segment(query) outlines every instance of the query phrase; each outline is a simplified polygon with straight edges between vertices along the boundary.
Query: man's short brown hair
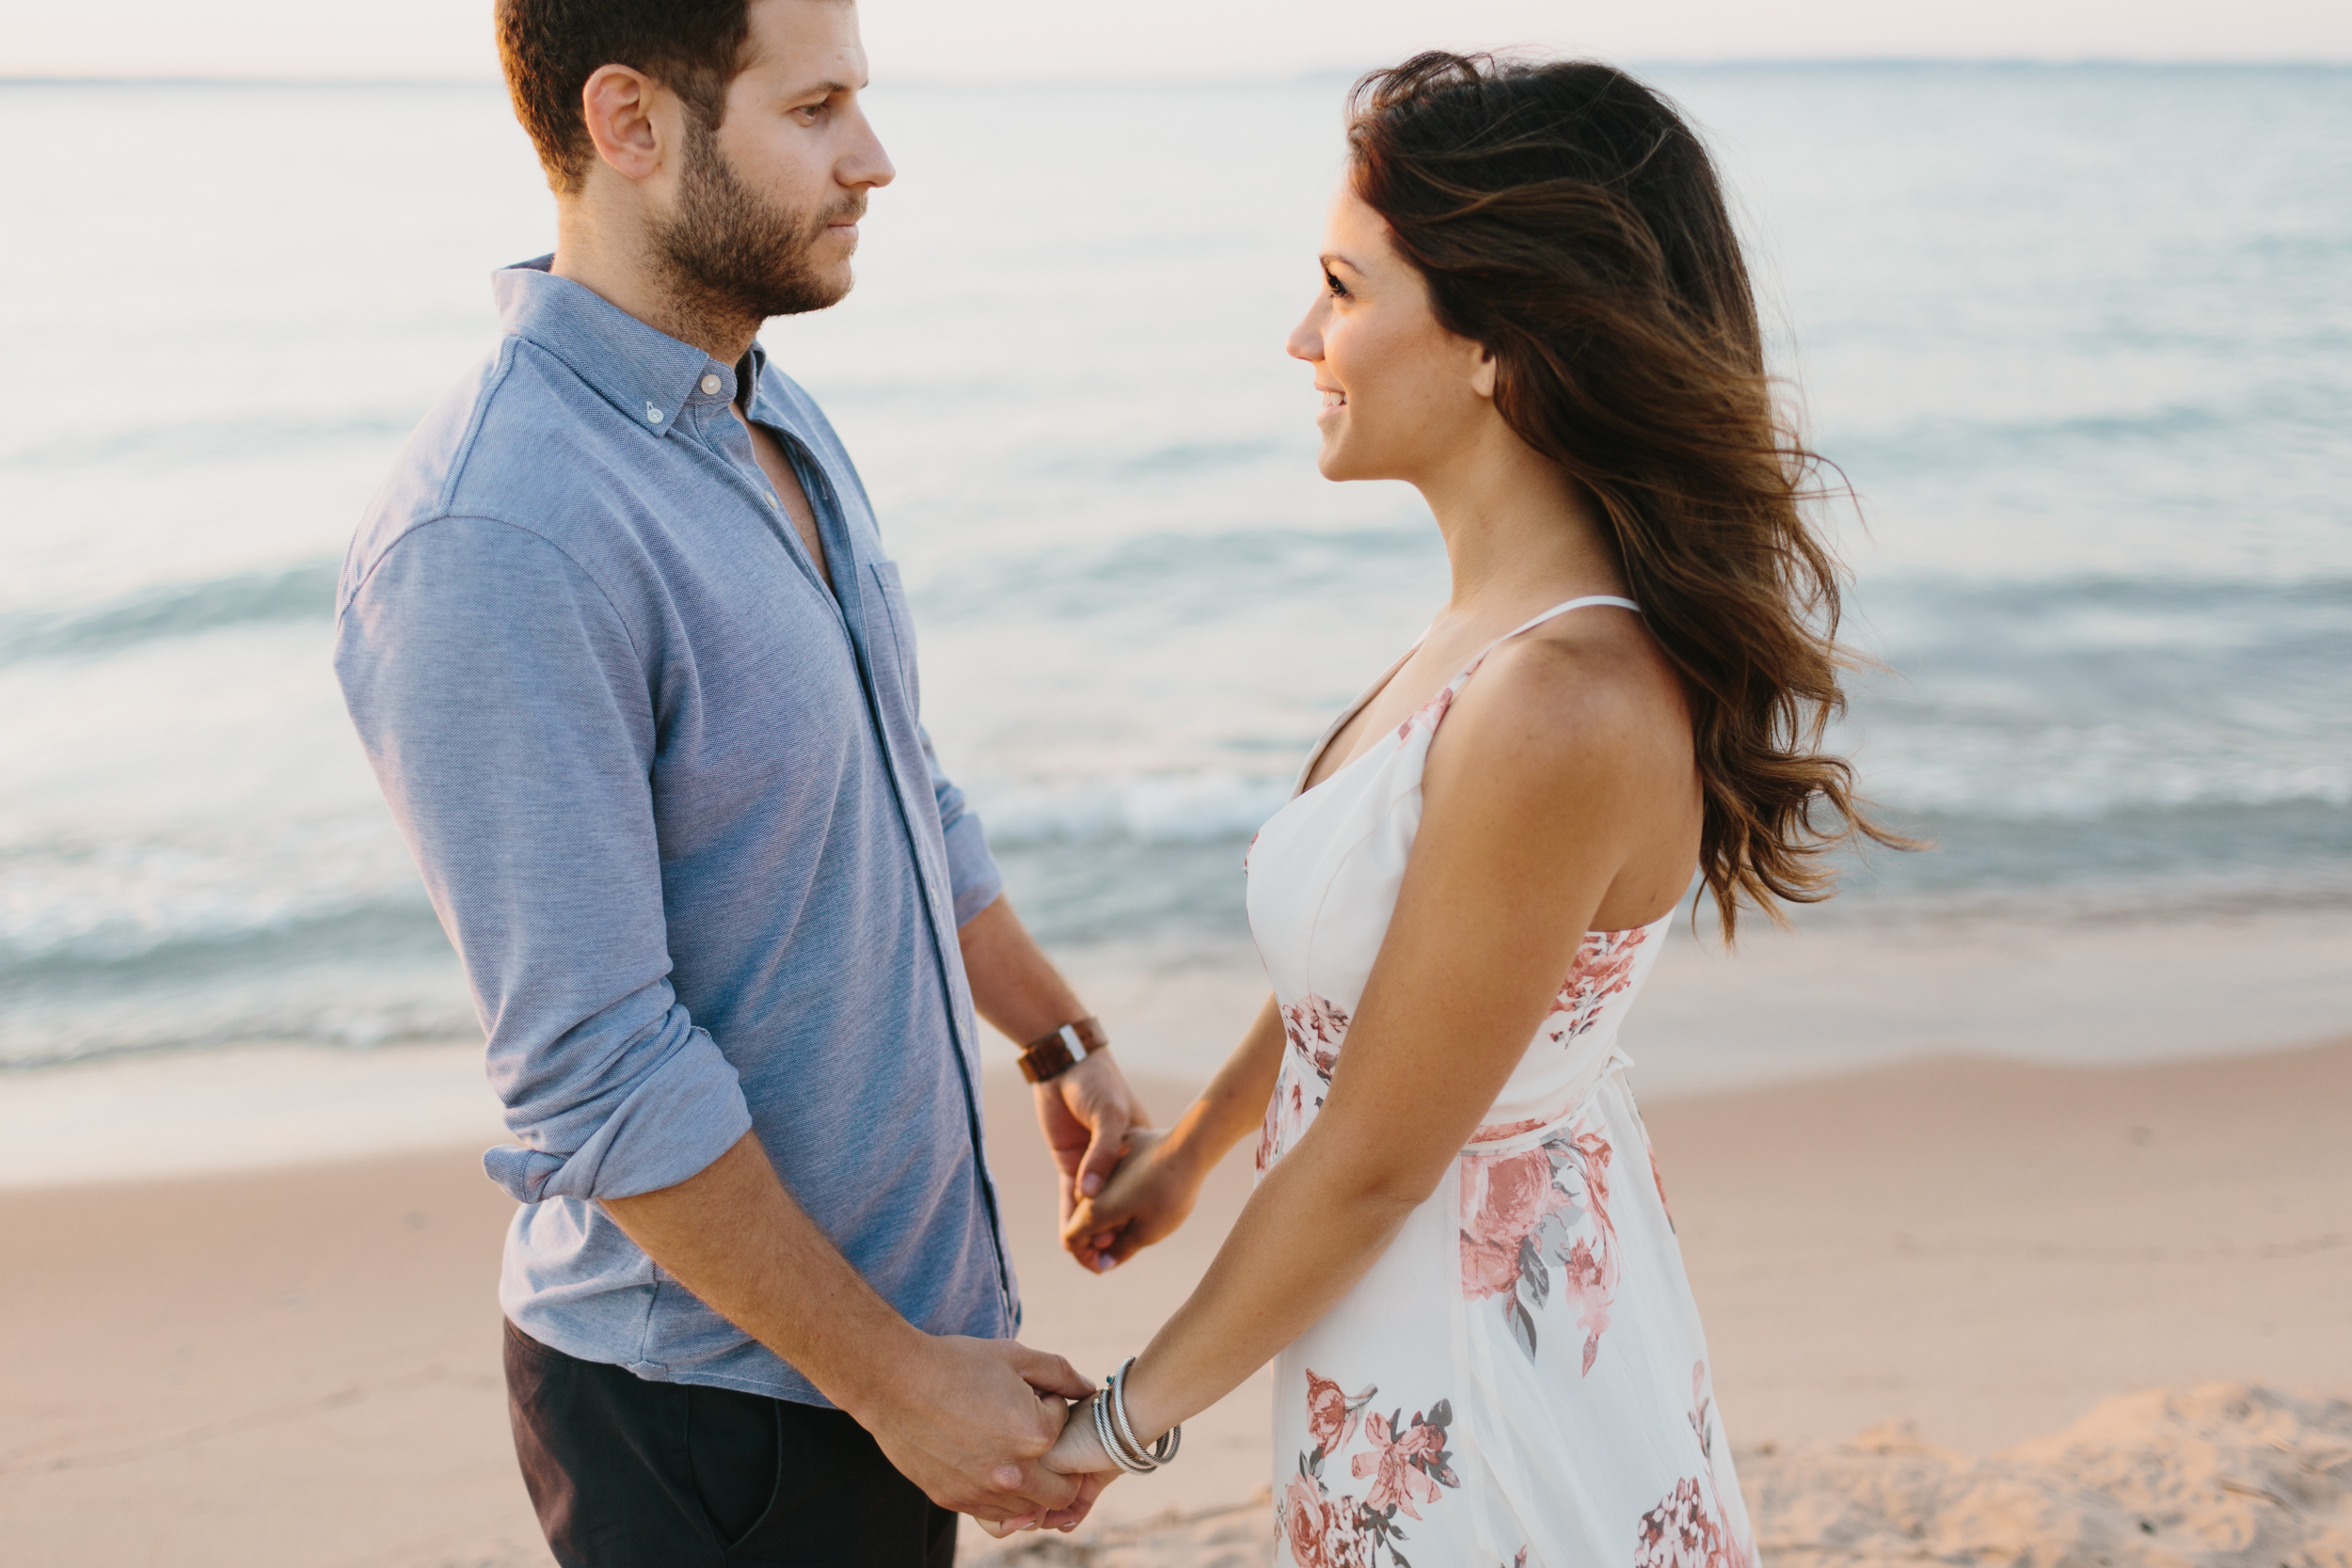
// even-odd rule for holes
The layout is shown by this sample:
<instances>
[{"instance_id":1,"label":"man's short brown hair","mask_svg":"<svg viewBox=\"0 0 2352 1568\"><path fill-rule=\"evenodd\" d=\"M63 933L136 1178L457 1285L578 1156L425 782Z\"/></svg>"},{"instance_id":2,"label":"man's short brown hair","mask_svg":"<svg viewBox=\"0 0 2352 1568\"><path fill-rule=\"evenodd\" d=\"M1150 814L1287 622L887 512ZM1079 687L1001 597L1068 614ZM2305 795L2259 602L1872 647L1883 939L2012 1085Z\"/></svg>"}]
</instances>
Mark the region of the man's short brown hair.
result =
<instances>
[{"instance_id":1,"label":"man's short brown hair","mask_svg":"<svg viewBox=\"0 0 2352 1568\"><path fill-rule=\"evenodd\" d=\"M587 80L602 66L618 64L639 71L674 90L707 129L715 129L723 116L725 90L741 69L750 31L749 0L496 0L496 23L501 60L516 116L534 144L551 187L561 195L580 190L596 154L584 122L581 99Z\"/></svg>"}]
</instances>

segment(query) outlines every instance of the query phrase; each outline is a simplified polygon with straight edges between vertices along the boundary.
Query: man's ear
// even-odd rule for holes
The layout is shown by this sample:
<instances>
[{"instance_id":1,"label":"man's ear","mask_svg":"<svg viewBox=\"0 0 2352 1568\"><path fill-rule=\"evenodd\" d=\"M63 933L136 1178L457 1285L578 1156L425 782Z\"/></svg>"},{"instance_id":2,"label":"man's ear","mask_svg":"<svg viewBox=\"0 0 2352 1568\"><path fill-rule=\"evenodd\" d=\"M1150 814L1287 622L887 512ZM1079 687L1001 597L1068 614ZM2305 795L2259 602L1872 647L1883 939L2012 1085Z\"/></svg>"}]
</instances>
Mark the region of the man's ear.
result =
<instances>
[{"instance_id":1,"label":"man's ear","mask_svg":"<svg viewBox=\"0 0 2352 1568\"><path fill-rule=\"evenodd\" d=\"M598 67L582 87L582 112L586 128L601 161L630 181L644 180L660 169L663 152L660 130L653 116L654 103L661 89L653 80L638 71L619 64Z\"/></svg>"},{"instance_id":2,"label":"man's ear","mask_svg":"<svg viewBox=\"0 0 2352 1568\"><path fill-rule=\"evenodd\" d=\"M1471 380L1472 389L1479 395L1491 401L1495 395L1500 365L1489 347L1483 344L1472 344L1476 356L1473 362Z\"/></svg>"}]
</instances>

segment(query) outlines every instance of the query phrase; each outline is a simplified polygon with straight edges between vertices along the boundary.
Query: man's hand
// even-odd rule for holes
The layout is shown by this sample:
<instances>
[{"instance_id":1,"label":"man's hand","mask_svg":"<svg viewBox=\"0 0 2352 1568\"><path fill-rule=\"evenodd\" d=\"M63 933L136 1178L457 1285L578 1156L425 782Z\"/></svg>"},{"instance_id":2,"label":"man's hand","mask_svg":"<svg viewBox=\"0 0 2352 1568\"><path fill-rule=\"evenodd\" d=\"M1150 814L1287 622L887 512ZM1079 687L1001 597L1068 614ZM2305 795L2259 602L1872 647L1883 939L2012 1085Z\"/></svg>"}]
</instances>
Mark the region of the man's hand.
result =
<instances>
[{"instance_id":1,"label":"man's hand","mask_svg":"<svg viewBox=\"0 0 2352 1568\"><path fill-rule=\"evenodd\" d=\"M1071 1409L1069 1419L1056 1444L1041 1461L1046 1469L1073 1477L1081 1484L1078 1498L1071 1506L1047 1513L1036 1522L1037 1528L1069 1531L1085 1518L1101 1492L1121 1473L1099 1442L1089 1404L1083 1402ZM993 1537L1002 1539L1021 1527L982 1522L981 1528Z\"/></svg>"},{"instance_id":2,"label":"man's hand","mask_svg":"<svg viewBox=\"0 0 2352 1568\"><path fill-rule=\"evenodd\" d=\"M1039 1464L1062 1433L1069 1400L1084 1398L1094 1386L1061 1357L1032 1350L1013 1341L916 1335L888 1376L878 1379L875 1399L850 1413L874 1435L889 1461L939 1506L973 1515L997 1534L1036 1525L1054 1513L1078 1507L1082 1481Z\"/></svg>"},{"instance_id":3,"label":"man's hand","mask_svg":"<svg viewBox=\"0 0 2352 1568\"><path fill-rule=\"evenodd\" d=\"M1034 1086L1041 1130L1059 1173L1059 1217L1066 1227L1080 1202L1100 1194L1126 1151L1130 1131L1151 1127L1150 1117L1106 1049L1092 1053L1054 1079ZM1114 1233L1106 1231L1065 1239L1065 1244L1083 1265L1099 1270L1098 1255L1112 1244Z\"/></svg>"}]
</instances>

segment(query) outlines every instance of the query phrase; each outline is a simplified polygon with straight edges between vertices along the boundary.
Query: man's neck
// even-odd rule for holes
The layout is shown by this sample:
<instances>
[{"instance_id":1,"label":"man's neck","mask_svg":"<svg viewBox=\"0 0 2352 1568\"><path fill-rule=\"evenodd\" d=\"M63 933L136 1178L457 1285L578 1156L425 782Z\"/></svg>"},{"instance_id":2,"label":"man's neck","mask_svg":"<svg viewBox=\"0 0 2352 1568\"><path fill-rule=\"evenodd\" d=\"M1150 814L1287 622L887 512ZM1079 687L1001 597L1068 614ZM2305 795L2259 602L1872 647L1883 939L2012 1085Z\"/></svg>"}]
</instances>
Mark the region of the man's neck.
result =
<instances>
[{"instance_id":1,"label":"man's neck","mask_svg":"<svg viewBox=\"0 0 2352 1568\"><path fill-rule=\"evenodd\" d=\"M641 226L612 223L581 200L558 198L558 240L550 272L581 286L655 329L698 348L722 364L737 365L748 352L760 324L681 286L646 242Z\"/></svg>"}]
</instances>

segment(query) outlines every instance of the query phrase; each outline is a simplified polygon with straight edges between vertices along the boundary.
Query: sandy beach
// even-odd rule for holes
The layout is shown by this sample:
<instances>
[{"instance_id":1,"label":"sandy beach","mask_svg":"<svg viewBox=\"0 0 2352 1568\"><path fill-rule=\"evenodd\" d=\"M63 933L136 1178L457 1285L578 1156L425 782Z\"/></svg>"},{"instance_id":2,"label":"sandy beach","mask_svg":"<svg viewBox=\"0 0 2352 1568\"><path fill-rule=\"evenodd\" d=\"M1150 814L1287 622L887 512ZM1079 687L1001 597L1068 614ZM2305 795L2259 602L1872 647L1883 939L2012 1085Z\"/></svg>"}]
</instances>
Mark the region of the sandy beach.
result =
<instances>
[{"instance_id":1,"label":"sandy beach","mask_svg":"<svg viewBox=\"0 0 2352 1568\"><path fill-rule=\"evenodd\" d=\"M1720 1397L1767 1558L1798 1561L2346 1563L2352 1530L2352 1038L2296 1051L2122 1069L2041 1068L1979 1058L1932 1058L1805 1082L1652 1099L1647 1113L1710 1339ZM0 1532L11 1568L142 1563L464 1568L547 1562L507 1448L492 1287L507 1201L478 1174L478 1145L232 1173L0 1191L10 1265L0 1280ZM1027 1302L1026 1338L1099 1372L1134 1348L1197 1275L1248 1185L1245 1160L1228 1162L1186 1233L1106 1279L1089 1278L1054 1250L1048 1168L1027 1125L1025 1090L1009 1072L990 1082L992 1137ZM1115 1563L1263 1562L1266 1386L1263 1376L1194 1422L1179 1466L1113 1487L1081 1536L996 1545L969 1531L965 1557ZM1157 1080L1150 1099L1172 1113L1187 1085Z\"/></svg>"}]
</instances>

